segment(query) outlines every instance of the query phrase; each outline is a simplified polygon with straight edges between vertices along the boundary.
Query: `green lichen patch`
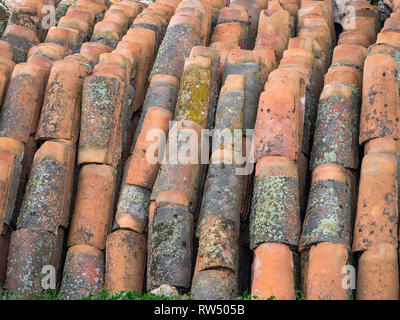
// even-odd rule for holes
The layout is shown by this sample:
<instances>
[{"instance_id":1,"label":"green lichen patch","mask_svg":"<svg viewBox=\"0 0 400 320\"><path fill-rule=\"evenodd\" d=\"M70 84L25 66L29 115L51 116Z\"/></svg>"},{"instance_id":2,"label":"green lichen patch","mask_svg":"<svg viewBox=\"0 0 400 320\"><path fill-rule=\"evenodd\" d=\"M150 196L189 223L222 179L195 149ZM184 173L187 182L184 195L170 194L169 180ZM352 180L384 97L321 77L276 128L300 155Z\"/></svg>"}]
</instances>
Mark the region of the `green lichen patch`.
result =
<instances>
[{"instance_id":1,"label":"green lichen patch","mask_svg":"<svg viewBox=\"0 0 400 320\"><path fill-rule=\"evenodd\" d=\"M330 97L320 101L318 109L318 113L314 135L314 140L310 163L311 170L320 165L325 164L334 163L346 168L354 168L358 163L358 121L359 117L358 110L358 101L352 101L352 99L347 99L339 97Z\"/></svg>"},{"instance_id":2,"label":"green lichen patch","mask_svg":"<svg viewBox=\"0 0 400 320\"><path fill-rule=\"evenodd\" d=\"M301 243L301 247L307 247L320 242L325 242L342 243L350 246L351 230L351 188L349 183L344 183L340 181L332 180L324 180L316 183L312 186L309 197L307 210L303 228Z\"/></svg>"},{"instance_id":3,"label":"green lichen patch","mask_svg":"<svg viewBox=\"0 0 400 320\"><path fill-rule=\"evenodd\" d=\"M238 249L237 245L238 239L238 235L235 224L231 221L218 216L210 216L205 219L203 219L200 228L200 234L198 256L198 261L200 261L203 268L224 267L235 271L237 270L238 256Z\"/></svg>"},{"instance_id":4,"label":"green lichen patch","mask_svg":"<svg viewBox=\"0 0 400 320\"><path fill-rule=\"evenodd\" d=\"M299 204L298 193L298 181L297 177L278 176L267 177L269 176L258 176L254 186L254 192L251 211L250 226L250 247L253 249L265 242L278 242L287 244L297 246L299 241L301 224L300 226Z\"/></svg>"},{"instance_id":5,"label":"green lichen patch","mask_svg":"<svg viewBox=\"0 0 400 320\"><path fill-rule=\"evenodd\" d=\"M97 256L88 255L80 252L74 253L68 251L65 264L59 295L61 299L72 300L80 299L91 294L96 295L100 293L104 288L104 256L101 255Z\"/></svg>"},{"instance_id":6,"label":"green lichen patch","mask_svg":"<svg viewBox=\"0 0 400 320\"><path fill-rule=\"evenodd\" d=\"M191 272L191 262L190 258L191 242L189 214L186 209L179 207L163 207L156 209L154 217L149 242L149 254L147 274L147 288L151 290L163 284L186 288L190 288Z\"/></svg>"},{"instance_id":7,"label":"green lichen patch","mask_svg":"<svg viewBox=\"0 0 400 320\"><path fill-rule=\"evenodd\" d=\"M259 99L259 95L261 91L260 84L260 66L254 63L237 63L233 64L228 64L225 66L224 77L224 81L228 75L232 74L236 74L243 75L245 80L244 104L243 127L245 129L253 129L255 122L256 118Z\"/></svg>"},{"instance_id":8,"label":"green lichen patch","mask_svg":"<svg viewBox=\"0 0 400 320\"><path fill-rule=\"evenodd\" d=\"M174 117L176 121L183 120L191 120L199 124L204 128L206 127L208 112L208 108L210 101L210 69L202 68L196 66L192 66L185 70L183 74L179 93Z\"/></svg>"},{"instance_id":9,"label":"green lichen patch","mask_svg":"<svg viewBox=\"0 0 400 320\"><path fill-rule=\"evenodd\" d=\"M61 17L65 16L70 6L72 6L76 5L77 1L78 0L62 0L58 5L56 8L56 23L58 24L59 21Z\"/></svg>"},{"instance_id":10,"label":"green lichen patch","mask_svg":"<svg viewBox=\"0 0 400 320\"><path fill-rule=\"evenodd\" d=\"M215 269L211 269L203 271L198 272L194 277L191 289L191 297L196 300L210 300L233 299L237 296L238 289L237 276L231 271L227 269L222 268L217 270Z\"/></svg>"},{"instance_id":11,"label":"green lichen patch","mask_svg":"<svg viewBox=\"0 0 400 320\"><path fill-rule=\"evenodd\" d=\"M116 216L120 217L124 215L129 215L140 225L144 228L147 224L149 211L150 201L150 190L139 186L124 184L121 191L119 198Z\"/></svg>"},{"instance_id":12,"label":"green lichen patch","mask_svg":"<svg viewBox=\"0 0 400 320\"><path fill-rule=\"evenodd\" d=\"M184 25L174 25L176 26L169 27L159 48L155 62L149 78L151 79L154 75L161 74L165 74L173 76L180 80L183 70L185 58L189 57L191 49L195 46L200 45L200 35L198 30L192 26Z\"/></svg>"},{"instance_id":13,"label":"green lichen patch","mask_svg":"<svg viewBox=\"0 0 400 320\"><path fill-rule=\"evenodd\" d=\"M63 218L66 195L71 190L65 190L68 185L64 182L68 180L66 168L60 163L46 159L42 159L39 163L34 164L26 189L18 221L18 228L31 227L35 227L42 228L49 231L56 232L64 217Z\"/></svg>"},{"instance_id":14,"label":"green lichen patch","mask_svg":"<svg viewBox=\"0 0 400 320\"><path fill-rule=\"evenodd\" d=\"M217 108L215 120L215 128L218 129L230 128L235 129L233 128L239 129L243 128L244 106L244 97L242 93L238 92L228 92L220 97Z\"/></svg>"},{"instance_id":15,"label":"green lichen patch","mask_svg":"<svg viewBox=\"0 0 400 320\"><path fill-rule=\"evenodd\" d=\"M239 230L240 220L240 213L242 202L243 176L236 175L235 171L237 166L229 164L210 164L204 188L204 193L198 223L198 228L200 225L202 220L209 216L220 216L231 221L235 226L236 230ZM199 236L199 229L197 233Z\"/></svg>"},{"instance_id":16,"label":"green lichen patch","mask_svg":"<svg viewBox=\"0 0 400 320\"><path fill-rule=\"evenodd\" d=\"M120 91L123 84L115 78L99 76L91 76L85 83L83 89L81 128L81 131L79 143L79 149L87 145L92 145L100 147L106 146L111 142L116 123L120 116L121 102Z\"/></svg>"}]
</instances>

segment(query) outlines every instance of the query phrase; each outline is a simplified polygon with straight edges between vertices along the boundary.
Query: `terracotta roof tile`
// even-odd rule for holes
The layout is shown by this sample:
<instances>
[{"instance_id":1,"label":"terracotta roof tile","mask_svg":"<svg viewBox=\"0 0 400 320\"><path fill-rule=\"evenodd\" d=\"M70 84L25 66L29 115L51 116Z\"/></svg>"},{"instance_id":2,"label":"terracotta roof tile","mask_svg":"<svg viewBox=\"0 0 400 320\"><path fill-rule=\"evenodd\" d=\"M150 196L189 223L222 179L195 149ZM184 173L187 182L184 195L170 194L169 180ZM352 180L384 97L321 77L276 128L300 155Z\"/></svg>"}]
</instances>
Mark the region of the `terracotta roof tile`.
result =
<instances>
[{"instance_id":1,"label":"terracotta roof tile","mask_svg":"<svg viewBox=\"0 0 400 320\"><path fill-rule=\"evenodd\" d=\"M374 138L378 138L389 137L397 139L399 135L399 130L398 126L399 118L398 110L399 100L397 73L397 63L390 55L384 54L375 54L367 57L364 67L365 68L363 86L362 104L360 120L360 135L359 140L360 144Z\"/></svg>"},{"instance_id":2,"label":"terracotta roof tile","mask_svg":"<svg viewBox=\"0 0 400 320\"><path fill-rule=\"evenodd\" d=\"M45 83L45 71L37 66L26 63L22 63L15 66L4 100L0 116L0 136L12 138L22 142L27 142L30 134L35 132L40 111L43 95Z\"/></svg>"},{"instance_id":3,"label":"terracotta roof tile","mask_svg":"<svg viewBox=\"0 0 400 320\"><path fill-rule=\"evenodd\" d=\"M105 248L107 235L111 227L111 223L116 179L116 170L108 165L89 164L82 167L79 173L79 179L77 187L77 195L71 221L71 226L69 231L68 242L69 247L77 245L89 245L97 248L101 250ZM100 194L102 195L101 199L97 196Z\"/></svg>"},{"instance_id":4,"label":"terracotta roof tile","mask_svg":"<svg viewBox=\"0 0 400 320\"><path fill-rule=\"evenodd\" d=\"M145 265L147 249L147 245L146 236L133 231L120 229L114 232L108 236L107 241L105 268L106 272L104 288L116 293L120 291L142 291L143 281L145 270Z\"/></svg>"},{"instance_id":5,"label":"terracotta roof tile","mask_svg":"<svg viewBox=\"0 0 400 320\"><path fill-rule=\"evenodd\" d=\"M45 94L38 127L36 134L36 138L41 140L56 139L65 139L76 143L78 137L78 133L80 121L80 115L81 95L83 79L87 74L86 69L77 60L69 59L64 59L56 62L51 70Z\"/></svg>"},{"instance_id":6,"label":"terracotta roof tile","mask_svg":"<svg viewBox=\"0 0 400 320\"><path fill-rule=\"evenodd\" d=\"M352 88L347 84L332 84L325 85L321 95L318 107L318 115L316 120L313 145L310 162L310 168L313 169L320 165L328 163L335 163L347 168L356 169L358 166L358 125L359 113L358 109L359 96L353 94Z\"/></svg>"},{"instance_id":7,"label":"terracotta roof tile","mask_svg":"<svg viewBox=\"0 0 400 320\"><path fill-rule=\"evenodd\" d=\"M257 162L256 169L256 177L254 185L254 192L252 202L252 209L250 220L250 247L254 249L261 244L265 242L278 242L290 245L297 246L299 241L301 227L300 222L298 195L298 180L296 166L292 161L286 158L277 156L269 156L263 158Z\"/></svg>"},{"instance_id":8,"label":"terracotta roof tile","mask_svg":"<svg viewBox=\"0 0 400 320\"><path fill-rule=\"evenodd\" d=\"M8 258L8 262L6 278L6 284L11 292L20 293L23 298L37 298L45 291L41 285L43 276L42 271L43 266L48 265L53 265L57 274L57 278L59 278L60 264L60 260L63 248L63 241L64 233L62 229L58 229L57 234L53 234L39 228L24 228L12 232Z\"/></svg>"},{"instance_id":9,"label":"terracotta roof tile","mask_svg":"<svg viewBox=\"0 0 400 320\"><path fill-rule=\"evenodd\" d=\"M294 265L293 260L292 253L288 246L280 243L264 243L258 247L255 251L252 274L253 278L251 290L251 295L261 300L273 297L276 299L293 300L295 299Z\"/></svg>"},{"instance_id":10,"label":"terracotta roof tile","mask_svg":"<svg viewBox=\"0 0 400 320\"><path fill-rule=\"evenodd\" d=\"M337 243L325 242L321 242L316 245L312 246L309 253L308 270L307 272L306 297L311 300L345 300L350 298L350 289L344 288L342 284L343 276L342 270L347 265L348 257L348 253L345 245Z\"/></svg>"},{"instance_id":11,"label":"terracotta roof tile","mask_svg":"<svg viewBox=\"0 0 400 320\"><path fill-rule=\"evenodd\" d=\"M266 156L284 156L295 161L299 148L300 141L299 126L299 114L300 110L299 99L299 90L300 80L297 74L293 79L289 73L287 78L282 80L268 81L264 92L261 94L258 109L254 135L255 151L255 160L257 161ZM283 95L278 98L274 93L278 91Z\"/></svg>"},{"instance_id":12,"label":"terracotta roof tile","mask_svg":"<svg viewBox=\"0 0 400 320\"><path fill-rule=\"evenodd\" d=\"M191 216L185 208L179 207L166 206L159 208L155 214L152 225L151 234L152 240L149 244L148 259L147 282L147 290L151 290L163 284L169 284L176 287L190 288L191 279L191 264L190 257L192 249L191 233ZM171 227L167 229L164 227L167 223ZM160 241L162 239L166 240Z\"/></svg>"},{"instance_id":13,"label":"terracotta roof tile","mask_svg":"<svg viewBox=\"0 0 400 320\"><path fill-rule=\"evenodd\" d=\"M17 224L17 228L37 228L51 232L56 233L59 226L68 227L70 215L70 205L74 172L75 146L71 142L63 140L46 141L38 150L35 155L25 193Z\"/></svg>"},{"instance_id":14,"label":"terracotta roof tile","mask_svg":"<svg viewBox=\"0 0 400 320\"><path fill-rule=\"evenodd\" d=\"M220 269L211 269L209 270L200 271L194 275L192 282L191 294L194 300L216 300L224 298L225 299L233 299L238 295L236 275L232 271L228 270Z\"/></svg>"},{"instance_id":15,"label":"terracotta roof tile","mask_svg":"<svg viewBox=\"0 0 400 320\"><path fill-rule=\"evenodd\" d=\"M158 74L165 74L173 76L180 79L183 71L184 61L189 55L192 47L200 44L200 21L197 17L191 16L186 16L174 15L171 20L164 38L162 44L161 44L150 75L150 78Z\"/></svg>"},{"instance_id":16,"label":"terracotta roof tile","mask_svg":"<svg viewBox=\"0 0 400 320\"><path fill-rule=\"evenodd\" d=\"M399 300L399 283L397 251L396 246L386 243L380 243L363 252L359 260L358 274L357 281L358 285L357 296L357 300Z\"/></svg>"},{"instance_id":17,"label":"terracotta roof tile","mask_svg":"<svg viewBox=\"0 0 400 320\"><path fill-rule=\"evenodd\" d=\"M148 220L150 201L150 190L140 186L123 182L123 184L120 193L113 229L126 228L139 233L143 233L148 225ZM129 163L129 158L127 163Z\"/></svg>"},{"instance_id":18,"label":"terracotta roof tile","mask_svg":"<svg viewBox=\"0 0 400 320\"><path fill-rule=\"evenodd\" d=\"M2 36L2 40L8 42L12 45L13 57L13 61L17 63L25 61L27 51L31 47L39 43L39 40L35 32L23 26L17 25L8 25Z\"/></svg>"},{"instance_id":19,"label":"terracotta roof tile","mask_svg":"<svg viewBox=\"0 0 400 320\"><path fill-rule=\"evenodd\" d=\"M313 170L311 188L308 200L308 205L303 227L300 245L301 250L321 242L326 242L341 243L346 246L350 246L352 235L352 218L354 214L351 210L352 204L356 200L352 197L351 180L349 172L344 168L335 164L327 164L319 166Z\"/></svg>"},{"instance_id":20,"label":"terracotta roof tile","mask_svg":"<svg viewBox=\"0 0 400 320\"><path fill-rule=\"evenodd\" d=\"M14 208L17 196L18 188L20 184L25 150L23 143L9 138L0 138L0 172L1 176L0 181L2 187L0 197L2 204L0 214L0 221L1 225L6 224L10 224L14 213Z\"/></svg>"},{"instance_id":21,"label":"terracotta roof tile","mask_svg":"<svg viewBox=\"0 0 400 320\"><path fill-rule=\"evenodd\" d=\"M71 28L51 27L48 31L48 33L45 42L49 42L59 44L65 47L71 51L75 51L78 42L79 32L79 31Z\"/></svg>"},{"instance_id":22,"label":"terracotta roof tile","mask_svg":"<svg viewBox=\"0 0 400 320\"><path fill-rule=\"evenodd\" d=\"M394 155L381 153L373 153L365 155L362 162L359 190L357 213L355 222L354 231L353 251L359 251L368 249L375 245L382 243L388 243L396 245L398 241L397 226L397 188L397 170L396 159ZM371 188L371 186L380 186L376 188Z\"/></svg>"},{"instance_id":23,"label":"terracotta roof tile","mask_svg":"<svg viewBox=\"0 0 400 320\"><path fill-rule=\"evenodd\" d=\"M129 184L140 186L150 189L152 189L158 172L159 164L150 164L145 156L148 156L147 152L151 152L150 148L155 151L159 149L154 144L154 140L148 140L149 135L152 134L152 130L161 130L167 134L169 127L169 123L172 119L173 115L170 110L169 110L155 106L148 109L140 129L140 132L135 144L135 148L132 154L129 164L126 168L126 182ZM163 140L159 139L160 149ZM137 168L141 168L139 173Z\"/></svg>"},{"instance_id":24,"label":"terracotta roof tile","mask_svg":"<svg viewBox=\"0 0 400 320\"><path fill-rule=\"evenodd\" d=\"M95 42L85 42L82 46L80 52L80 54L86 57L90 60L90 64L93 66L97 64L99 60L100 55L103 53L112 51L112 48L108 46L101 43Z\"/></svg>"},{"instance_id":25,"label":"terracotta roof tile","mask_svg":"<svg viewBox=\"0 0 400 320\"><path fill-rule=\"evenodd\" d=\"M77 245L68 249L64 267L63 276L59 292L62 299L75 300L92 294L97 296L104 287L105 260L103 252L95 248L88 245Z\"/></svg>"},{"instance_id":26,"label":"terracotta roof tile","mask_svg":"<svg viewBox=\"0 0 400 320\"><path fill-rule=\"evenodd\" d=\"M80 136L79 140L78 161L79 165L92 162L109 164L116 167L120 159L121 143L117 136L122 133L118 130L119 120L121 114L123 101L123 95L125 87L123 81L125 72L117 66L105 67L102 71L101 67L94 70L96 73L85 80L82 91L82 107Z\"/></svg>"}]
</instances>

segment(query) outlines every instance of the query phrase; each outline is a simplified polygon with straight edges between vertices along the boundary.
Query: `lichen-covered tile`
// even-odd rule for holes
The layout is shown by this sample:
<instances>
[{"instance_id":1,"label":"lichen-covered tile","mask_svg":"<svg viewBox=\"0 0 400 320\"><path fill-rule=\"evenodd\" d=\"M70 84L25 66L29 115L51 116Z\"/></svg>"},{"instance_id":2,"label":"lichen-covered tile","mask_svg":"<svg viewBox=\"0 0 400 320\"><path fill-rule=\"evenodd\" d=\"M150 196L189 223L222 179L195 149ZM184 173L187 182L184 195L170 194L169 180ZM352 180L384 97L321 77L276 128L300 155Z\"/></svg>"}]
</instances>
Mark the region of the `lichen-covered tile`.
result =
<instances>
[{"instance_id":1,"label":"lichen-covered tile","mask_svg":"<svg viewBox=\"0 0 400 320\"><path fill-rule=\"evenodd\" d=\"M239 234L237 224L230 219L225 218L223 215L209 215L202 218L199 228L199 245L196 263L196 270L199 271L216 268L224 268L232 270L236 274L238 270L238 238ZM238 206L236 209L236 216L239 217Z\"/></svg>"},{"instance_id":2,"label":"lichen-covered tile","mask_svg":"<svg viewBox=\"0 0 400 320\"><path fill-rule=\"evenodd\" d=\"M343 83L344 84L326 84L321 95L318 107L318 113L316 121L310 163L311 170L322 164L337 164L345 168L356 169L358 166L358 153L359 147L358 143L359 121L359 103L358 94L355 94L355 88Z\"/></svg>"},{"instance_id":3,"label":"lichen-covered tile","mask_svg":"<svg viewBox=\"0 0 400 320\"><path fill-rule=\"evenodd\" d=\"M200 271L194 275L191 288L191 295L194 300L211 300L230 299L234 299L238 294L238 282L237 277L231 270L227 269L212 269L208 270Z\"/></svg>"},{"instance_id":4,"label":"lichen-covered tile","mask_svg":"<svg viewBox=\"0 0 400 320\"><path fill-rule=\"evenodd\" d=\"M59 291L60 299L71 300L75 300L83 298L90 295L98 295L104 288L105 261L103 252L95 248L88 245L77 245L68 249L68 250L64 267L61 285Z\"/></svg>"},{"instance_id":5,"label":"lichen-covered tile","mask_svg":"<svg viewBox=\"0 0 400 320\"><path fill-rule=\"evenodd\" d=\"M140 186L129 184L124 181L122 184L117 207L113 228L115 230L120 228L133 230L138 233L142 233L148 225L148 220L150 201L150 196L151 192L150 190Z\"/></svg>"},{"instance_id":6,"label":"lichen-covered tile","mask_svg":"<svg viewBox=\"0 0 400 320\"><path fill-rule=\"evenodd\" d=\"M166 284L178 287L186 288L190 288L191 278L191 255L192 247L190 215L187 209L180 206L166 206L161 208L157 208L155 211L150 235L149 244L147 271L147 290L149 291L160 286L162 284Z\"/></svg>"},{"instance_id":7,"label":"lichen-covered tile","mask_svg":"<svg viewBox=\"0 0 400 320\"><path fill-rule=\"evenodd\" d=\"M103 70L96 69L98 72L85 79L82 91L82 97L81 120L78 156L78 164L90 163L94 162L107 164L116 167L121 158L122 138L122 131L119 129L122 110L126 92L126 86L123 80L126 74L120 67L116 66ZM122 70L122 74L118 71Z\"/></svg>"},{"instance_id":8,"label":"lichen-covered tile","mask_svg":"<svg viewBox=\"0 0 400 320\"><path fill-rule=\"evenodd\" d=\"M37 228L24 228L14 231L11 235L6 278L6 284L9 290L15 294L20 294L25 298L39 298L45 291L42 285L42 280L45 274L42 273L43 267L49 265L54 267L56 272L56 281L58 277L57 275L61 267L61 258L63 247L64 232L61 228L57 230L56 234Z\"/></svg>"},{"instance_id":9,"label":"lichen-covered tile","mask_svg":"<svg viewBox=\"0 0 400 320\"><path fill-rule=\"evenodd\" d=\"M17 25L8 25L2 36L2 40L7 42L11 44L12 46L13 57L13 61L16 63L24 62L26 59L26 55L29 49L33 46L38 44L39 40L36 33L30 29L23 26Z\"/></svg>"},{"instance_id":10,"label":"lichen-covered tile","mask_svg":"<svg viewBox=\"0 0 400 320\"><path fill-rule=\"evenodd\" d=\"M200 45L201 38L200 29L200 22L198 18L190 16L182 16L174 15L171 20L165 35L158 51L157 57L150 75L150 79L157 74L165 74L173 76L180 80L184 67L184 61L189 55L193 46Z\"/></svg>"},{"instance_id":11,"label":"lichen-covered tile","mask_svg":"<svg viewBox=\"0 0 400 320\"><path fill-rule=\"evenodd\" d=\"M268 156L258 161L256 167L256 177L253 194L250 222L250 247L253 249L265 242L277 242L297 246L299 241L301 227L300 222L297 168L293 162L286 158L277 156Z\"/></svg>"},{"instance_id":12,"label":"lichen-covered tile","mask_svg":"<svg viewBox=\"0 0 400 320\"><path fill-rule=\"evenodd\" d=\"M352 235L352 218L351 213L352 204L351 183L349 174L345 168L335 164L326 164L317 167L313 170L312 177L311 188L308 200L307 210L303 226L302 235L300 241L300 248L301 250L317 243L324 242L340 243L350 247Z\"/></svg>"},{"instance_id":13,"label":"lichen-covered tile","mask_svg":"<svg viewBox=\"0 0 400 320\"><path fill-rule=\"evenodd\" d=\"M69 141L63 140L51 140L44 143L38 150L35 155L21 208L17 224L17 228L39 228L51 232L55 232L59 226L68 227L70 215L70 209L74 174L75 152L75 145Z\"/></svg>"},{"instance_id":14,"label":"lichen-covered tile","mask_svg":"<svg viewBox=\"0 0 400 320\"><path fill-rule=\"evenodd\" d=\"M215 49L209 47L197 46L192 49L189 57L195 57L199 56L211 58L210 71L210 97L208 111L207 128L209 129L213 128L214 121L215 117L215 111L217 104L218 95L220 90L221 80L221 75L219 65L220 67L220 53Z\"/></svg>"},{"instance_id":15,"label":"lichen-covered tile","mask_svg":"<svg viewBox=\"0 0 400 320\"><path fill-rule=\"evenodd\" d=\"M209 167L205 184L203 198L198 223L197 237L201 236L201 231L199 228L204 218L220 217L223 221L227 221L227 224L231 224L237 235L239 234L240 222L240 214L242 203L242 192L244 185L243 176L235 174L238 166L232 164L216 163L211 163Z\"/></svg>"},{"instance_id":16,"label":"lichen-covered tile","mask_svg":"<svg viewBox=\"0 0 400 320\"><path fill-rule=\"evenodd\" d=\"M190 57L186 59L179 92L173 120L179 121L184 120L189 120L195 122L203 128L206 128L207 124L210 101L211 81L211 59L208 57L196 56L198 57Z\"/></svg>"}]
</instances>

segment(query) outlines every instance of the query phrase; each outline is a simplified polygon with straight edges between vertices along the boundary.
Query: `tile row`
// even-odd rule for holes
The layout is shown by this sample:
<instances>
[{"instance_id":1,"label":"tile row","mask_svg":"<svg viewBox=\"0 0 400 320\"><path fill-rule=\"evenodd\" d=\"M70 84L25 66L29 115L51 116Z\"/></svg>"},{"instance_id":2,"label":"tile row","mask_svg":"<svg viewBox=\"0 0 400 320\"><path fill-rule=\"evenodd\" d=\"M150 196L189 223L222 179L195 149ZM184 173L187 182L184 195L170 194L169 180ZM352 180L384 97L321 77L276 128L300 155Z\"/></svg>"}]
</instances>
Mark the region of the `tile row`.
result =
<instances>
[{"instance_id":1,"label":"tile row","mask_svg":"<svg viewBox=\"0 0 400 320\"><path fill-rule=\"evenodd\" d=\"M356 202L358 158L358 139L361 96L361 87L364 63L368 46L375 41L378 28L378 9L367 2L360 1L356 3L348 2L338 9L342 17L343 31L333 52L332 63L325 76L324 87L319 102L309 169L312 170L311 186L300 243L302 269L302 286L306 297L310 299L353 299L353 287L343 285L343 271L354 265L351 249ZM334 257L329 260L322 258L330 256Z\"/></svg>"},{"instance_id":2,"label":"tile row","mask_svg":"<svg viewBox=\"0 0 400 320\"><path fill-rule=\"evenodd\" d=\"M284 24L291 27L285 34L294 34L298 36L279 42L274 39L275 51L279 60L279 67L270 73L259 101L254 133L254 158L256 165L250 220L250 248L255 252L252 270L251 294L259 299L266 299L273 296L277 299L295 299L295 292L300 286L300 256L297 249L301 243L301 220L304 213L308 159L310 155L315 119L317 115L317 105L323 81L322 77L330 61L335 40L335 31L333 25L332 7L330 1L302 1L299 10L288 18L292 18L297 24ZM282 14L279 1L269 6L269 10ZM318 216L322 213L318 210Z\"/></svg>"},{"instance_id":3,"label":"tile row","mask_svg":"<svg viewBox=\"0 0 400 320\"><path fill-rule=\"evenodd\" d=\"M385 22L376 39L376 43L370 46L366 55L362 88L362 100L360 122L359 144L364 146L364 155L361 165L358 200L354 226L354 238L352 246L352 251L359 256L357 280L357 294L356 298L361 300L368 299L399 299L398 241L399 176L398 147L399 85L398 74L399 67L398 58L398 49L400 37L400 23L397 2L392 2L394 10Z\"/></svg>"},{"instance_id":4,"label":"tile row","mask_svg":"<svg viewBox=\"0 0 400 320\"><path fill-rule=\"evenodd\" d=\"M211 23L211 3L207 1L175 1L174 12L161 43L149 76L149 86L143 104L133 140L131 147L128 151L129 156L124 165L124 170L112 232L108 235L106 243L106 253L105 288L113 292L124 290L141 291L144 285L146 261L148 247L147 240L150 199L151 192L160 166L158 162L154 164L147 161L146 154L155 141L148 141L148 134L154 130L161 130L164 134L168 133L170 120L172 119L174 110L178 97L179 81L184 78L184 62L190 53L193 47L208 42ZM138 108L134 108L131 112L136 112Z\"/></svg>"},{"instance_id":5,"label":"tile row","mask_svg":"<svg viewBox=\"0 0 400 320\"><path fill-rule=\"evenodd\" d=\"M77 173L75 165L76 155L80 149L76 145L80 129L85 121L84 105L81 113L81 102L85 101L85 89L92 78L97 77L105 82L109 80L126 93L130 85L131 71L136 72L136 57L133 45L127 50L121 52L101 42L101 38L93 39L94 42L86 42L81 46L75 41L77 37L72 36L78 29L58 26L49 30L46 42L30 49L28 63L17 64L29 67L31 58L35 56L51 61L49 73L41 85L42 89L34 87L39 97L34 108L27 106L28 96L26 100L19 99L20 103L10 103L9 109L5 108L11 84L8 89L0 119L2 125L1 135L24 143L28 146L31 141L39 147L34 156L20 209L16 211L17 218L16 225L17 230L12 233L7 271L6 283L11 291L20 293L24 296L37 296L44 290L41 284L41 268L46 265L54 265L58 280L61 274L66 231L69 226L70 214L72 205L71 198L75 195L74 184ZM126 32L130 23L143 9L139 3L131 1L122 1L107 8L103 3L101 7L97 1L95 6L78 1L76 5L68 8L67 15L71 21L79 21L81 12L88 13L99 7L106 9L103 21L113 23L121 38ZM18 81L27 86L16 85L12 93L17 99L29 93L27 89L32 82L23 74ZM18 104L21 108L20 114L22 127L7 129L11 122L5 118L18 112ZM132 41L143 36L140 28L133 28L129 31ZM26 181L17 176L15 181L10 181L11 185L16 182L23 185ZM128 95L123 95L124 105L128 114ZM80 52L72 55L77 45L81 47ZM89 40L90 31L81 40ZM59 34L56 38L47 39L53 34ZM72 282L71 277L62 276L68 280ZM87 28L78 30L83 34ZM74 32L65 34L65 30ZM78 208L80 203L74 202ZM52 245L54 240L58 246Z\"/></svg>"}]
</instances>

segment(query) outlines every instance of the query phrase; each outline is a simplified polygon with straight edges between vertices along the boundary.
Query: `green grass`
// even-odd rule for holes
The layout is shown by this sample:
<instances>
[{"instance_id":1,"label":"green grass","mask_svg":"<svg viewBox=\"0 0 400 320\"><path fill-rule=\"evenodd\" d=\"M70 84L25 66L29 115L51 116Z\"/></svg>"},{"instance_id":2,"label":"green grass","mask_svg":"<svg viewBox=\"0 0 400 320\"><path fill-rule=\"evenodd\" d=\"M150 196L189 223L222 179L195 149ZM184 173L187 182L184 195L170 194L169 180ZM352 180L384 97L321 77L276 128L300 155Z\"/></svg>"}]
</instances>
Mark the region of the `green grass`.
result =
<instances>
[{"instance_id":1,"label":"green grass","mask_svg":"<svg viewBox=\"0 0 400 320\"><path fill-rule=\"evenodd\" d=\"M17 294L11 294L5 286L0 292L0 300L22 300L22 298Z\"/></svg>"},{"instance_id":2,"label":"green grass","mask_svg":"<svg viewBox=\"0 0 400 320\"><path fill-rule=\"evenodd\" d=\"M192 300L189 298L183 298L179 296L169 295L158 295L150 293L146 293L142 295L138 292L126 291L121 291L114 295L110 294L105 290L103 290L96 296L91 295L82 299L83 300Z\"/></svg>"},{"instance_id":3,"label":"green grass","mask_svg":"<svg viewBox=\"0 0 400 320\"><path fill-rule=\"evenodd\" d=\"M97 295L90 295L81 299L82 300L192 300L192 297L184 297L167 294L168 295L158 295L150 293L146 293L142 295L136 291L121 291L116 294L110 294L107 290L103 290ZM38 298L32 298L27 300L62 300L56 290L50 290L43 294ZM5 286L0 292L0 300L23 300L25 299L18 294L11 294ZM243 295L238 297L232 300L237 300L242 301L257 298L246 291ZM296 290L296 300L307 300L301 290ZM265 300L275 300L275 296L272 296Z\"/></svg>"},{"instance_id":4,"label":"green grass","mask_svg":"<svg viewBox=\"0 0 400 320\"><path fill-rule=\"evenodd\" d=\"M7 25L8 20L9 16L9 10L4 0L0 0L0 10L2 13L0 17L0 27L4 29Z\"/></svg>"},{"instance_id":5,"label":"green grass","mask_svg":"<svg viewBox=\"0 0 400 320\"><path fill-rule=\"evenodd\" d=\"M246 291L243 295L243 296L238 297L233 300L251 300L251 299L256 297L252 296L251 295L251 294L247 292Z\"/></svg>"},{"instance_id":6,"label":"green grass","mask_svg":"<svg viewBox=\"0 0 400 320\"><path fill-rule=\"evenodd\" d=\"M0 300L24 300L24 298L19 294L14 294L10 293L6 286L0 292ZM58 294L57 294L56 290L49 290L49 291L43 294L39 299L42 300L59 300ZM35 300L34 298L31 299Z\"/></svg>"},{"instance_id":7,"label":"green grass","mask_svg":"<svg viewBox=\"0 0 400 320\"><path fill-rule=\"evenodd\" d=\"M158 295L150 293L146 293L142 295L138 292L122 291L118 293L113 295L106 291L107 290L102 290L97 296L90 295L81 299L82 300L191 300L191 298L183 298L179 296L169 295ZM0 300L25 300L20 294L11 294L5 286L0 292ZM54 290L50 290L40 296L41 297L28 299L29 300L61 300L59 294Z\"/></svg>"}]
</instances>

